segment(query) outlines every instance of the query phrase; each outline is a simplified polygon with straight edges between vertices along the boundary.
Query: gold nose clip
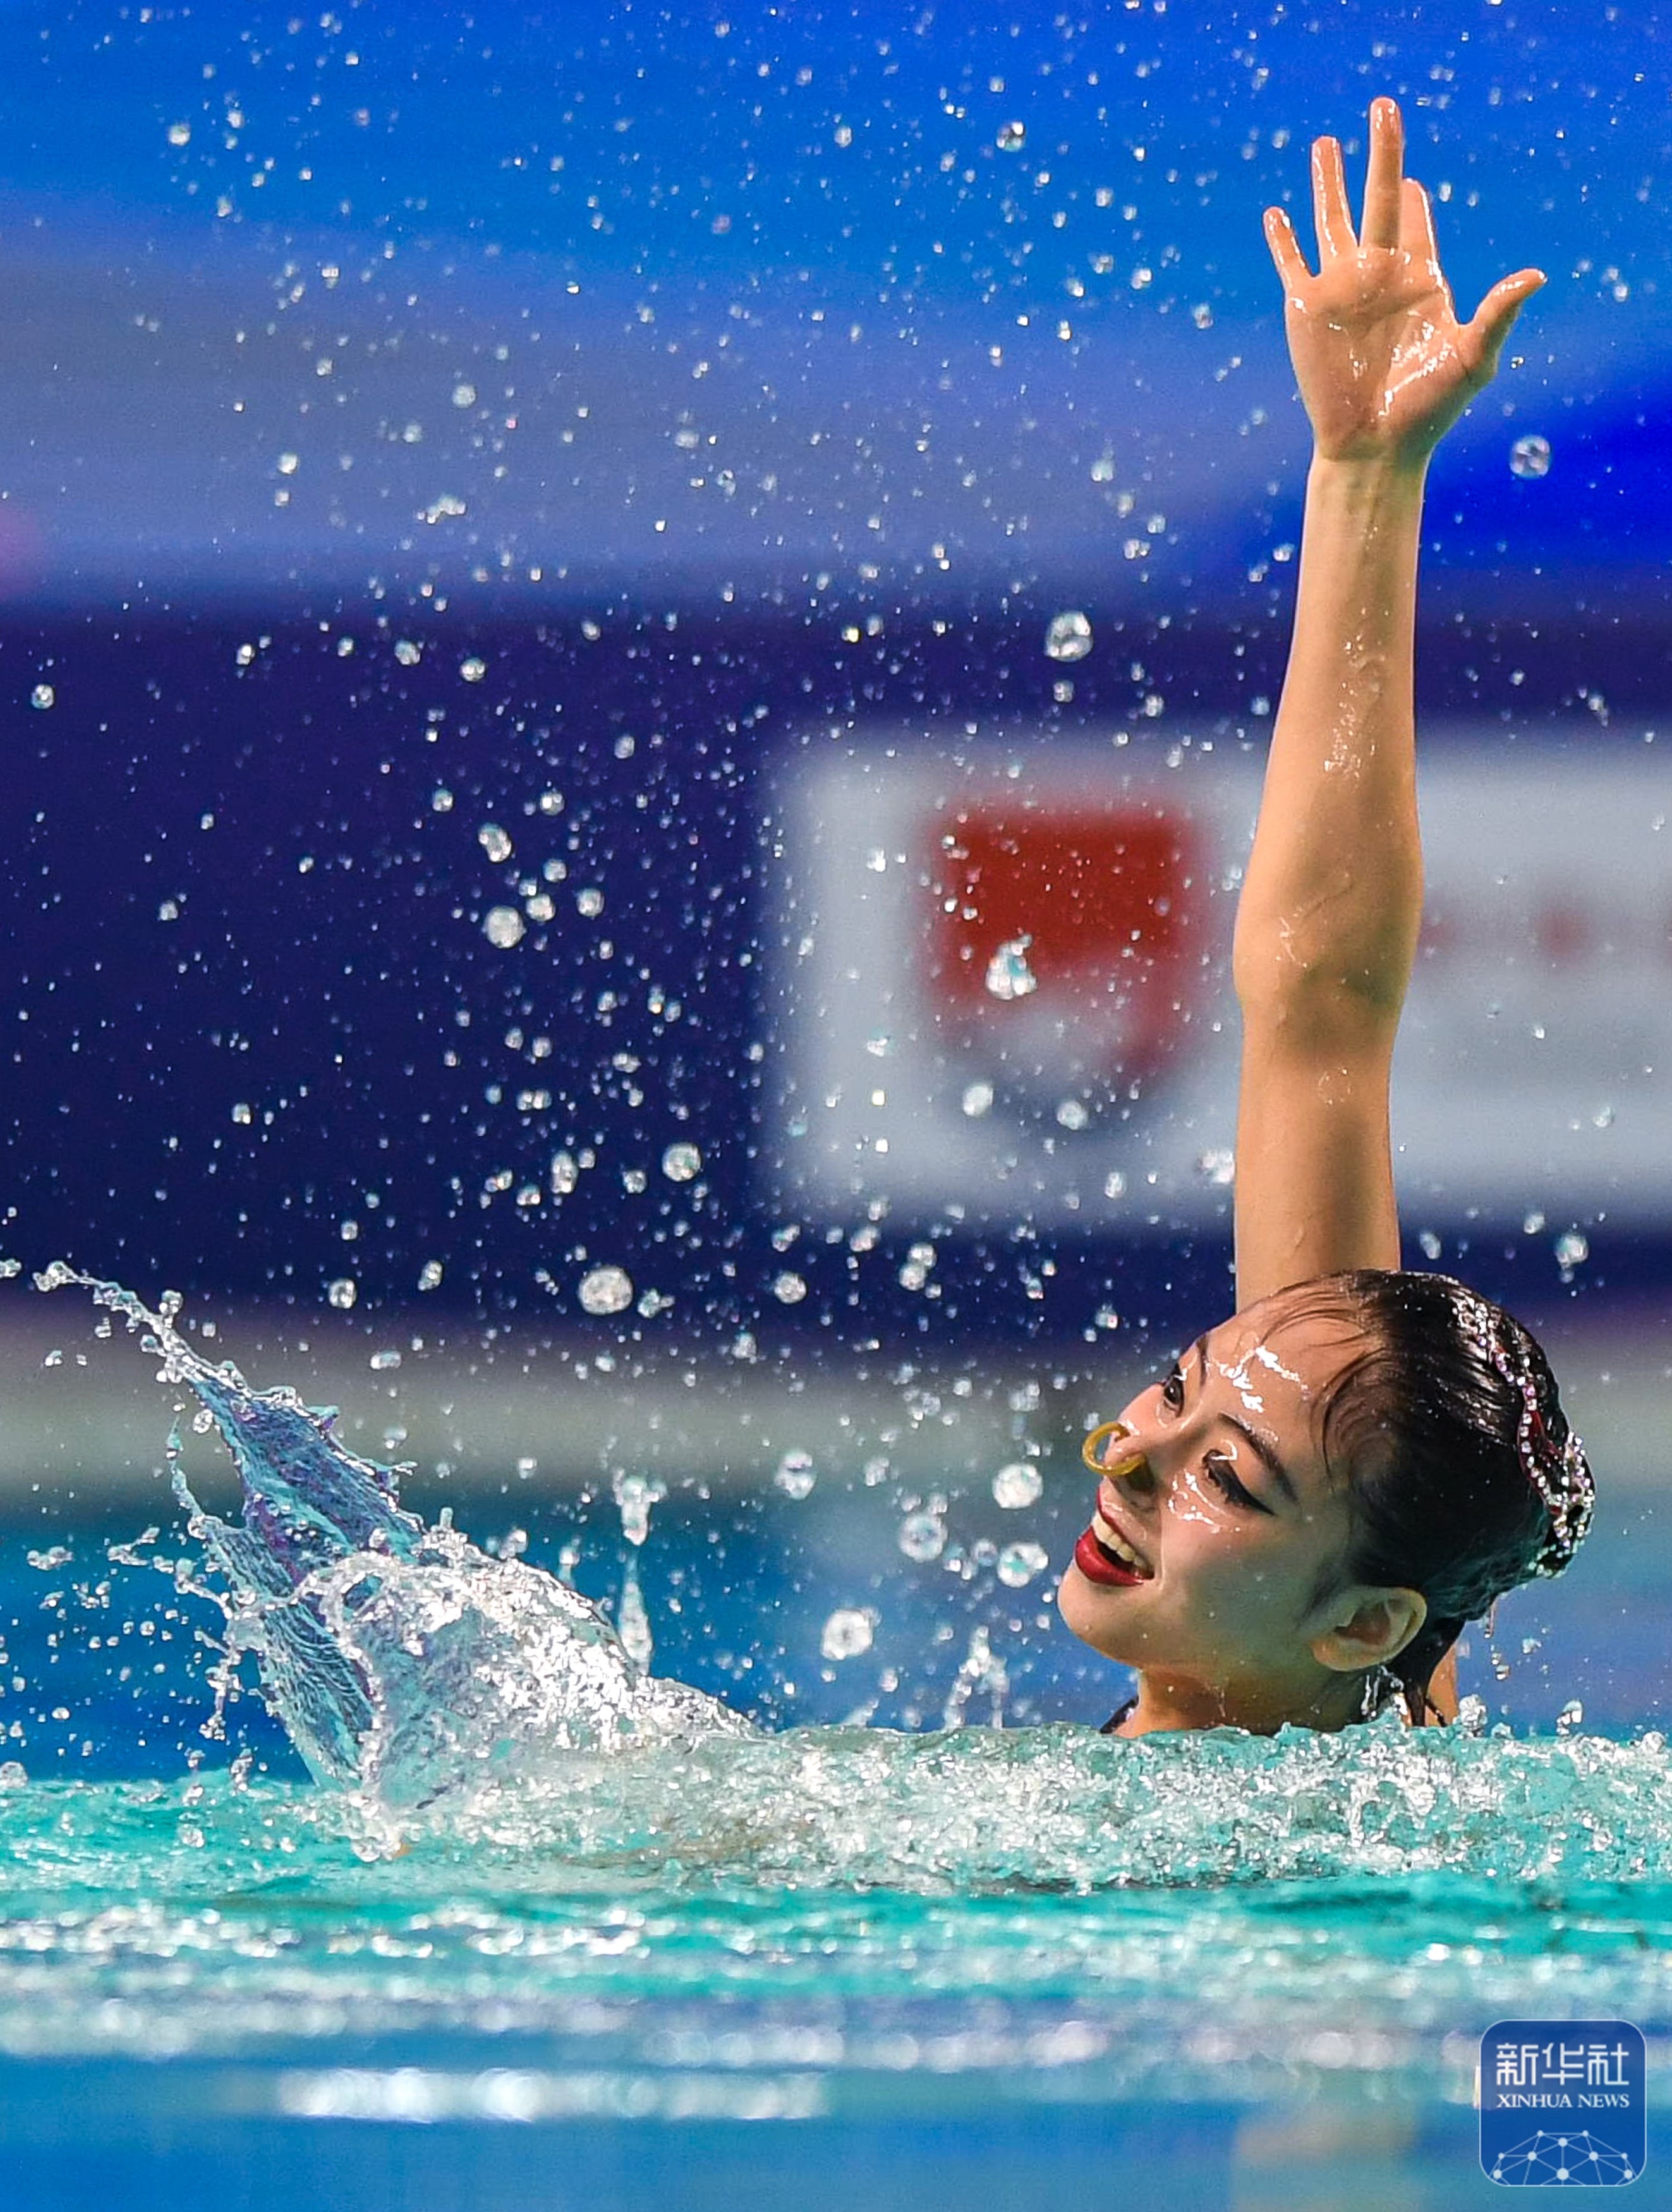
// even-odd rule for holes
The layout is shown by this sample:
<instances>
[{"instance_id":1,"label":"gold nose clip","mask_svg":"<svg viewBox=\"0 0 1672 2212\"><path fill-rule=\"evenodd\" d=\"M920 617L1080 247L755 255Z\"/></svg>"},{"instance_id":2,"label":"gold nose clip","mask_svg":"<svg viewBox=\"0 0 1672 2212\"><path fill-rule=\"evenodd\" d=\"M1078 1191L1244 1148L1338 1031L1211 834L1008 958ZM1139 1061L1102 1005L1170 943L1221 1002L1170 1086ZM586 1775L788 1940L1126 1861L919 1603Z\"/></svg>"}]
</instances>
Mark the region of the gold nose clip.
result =
<instances>
[{"instance_id":1,"label":"gold nose clip","mask_svg":"<svg viewBox=\"0 0 1672 2212\"><path fill-rule=\"evenodd\" d=\"M1112 1476L1128 1474L1144 1463L1144 1454L1135 1451L1113 1462L1106 1455L1116 1443L1131 1436L1133 1432L1128 1425L1118 1420L1099 1425L1085 1437L1082 1445L1082 1460L1089 1470L1100 1476Z\"/></svg>"}]
</instances>

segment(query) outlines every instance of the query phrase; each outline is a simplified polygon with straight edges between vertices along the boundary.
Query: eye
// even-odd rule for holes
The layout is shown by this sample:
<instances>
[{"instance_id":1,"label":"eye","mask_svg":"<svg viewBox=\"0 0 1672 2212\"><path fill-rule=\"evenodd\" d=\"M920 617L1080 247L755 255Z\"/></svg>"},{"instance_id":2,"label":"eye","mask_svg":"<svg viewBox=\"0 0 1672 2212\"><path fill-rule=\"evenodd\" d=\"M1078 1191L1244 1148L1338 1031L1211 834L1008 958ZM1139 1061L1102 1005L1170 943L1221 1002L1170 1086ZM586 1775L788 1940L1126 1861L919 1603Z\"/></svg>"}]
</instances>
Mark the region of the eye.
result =
<instances>
[{"instance_id":1,"label":"eye","mask_svg":"<svg viewBox=\"0 0 1672 2212\"><path fill-rule=\"evenodd\" d=\"M1185 1394L1185 1379L1182 1368L1175 1362L1159 1387L1162 1402L1171 1411L1176 1413L1183 1408Z\"/></svg>"},{"instance_id":2,"label":"eye","mask_svg":"<svg viewBox=\"0 0 1672 2212\"><path fill-rule=\"evenodd\" d=\"M1203 1471L1216 1485L1231 1502L1250 1510L1265 1512L1270 1510L1249 1492L1231 1470L1230 1462L1220 1454L1209 1454L1203 1462Z\"/></svg>"}]
</instances>

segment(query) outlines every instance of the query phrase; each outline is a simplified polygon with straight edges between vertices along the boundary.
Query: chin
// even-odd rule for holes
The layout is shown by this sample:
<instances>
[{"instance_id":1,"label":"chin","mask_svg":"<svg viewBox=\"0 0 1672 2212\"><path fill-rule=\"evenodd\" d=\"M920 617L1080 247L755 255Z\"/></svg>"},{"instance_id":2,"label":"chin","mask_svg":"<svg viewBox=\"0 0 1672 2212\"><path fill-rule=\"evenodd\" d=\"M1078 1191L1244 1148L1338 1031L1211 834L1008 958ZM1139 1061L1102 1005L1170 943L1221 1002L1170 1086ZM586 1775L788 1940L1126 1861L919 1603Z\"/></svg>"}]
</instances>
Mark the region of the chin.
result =
<instances>
[{"instance_id":1,"label":"chin","mask_svg":"<svg viewBox=\"0 0 1672 2212\"><path fill-rule=\"evenodd\" d=\"M1059 1583L1056 1600L1059 1613L1072 1633L1100 1655L1128 1665L1138 1662L1124 1647L1127 1642L1105 1595L1097 1590L1071 1562Z\"/></svg>"}]
</instances>

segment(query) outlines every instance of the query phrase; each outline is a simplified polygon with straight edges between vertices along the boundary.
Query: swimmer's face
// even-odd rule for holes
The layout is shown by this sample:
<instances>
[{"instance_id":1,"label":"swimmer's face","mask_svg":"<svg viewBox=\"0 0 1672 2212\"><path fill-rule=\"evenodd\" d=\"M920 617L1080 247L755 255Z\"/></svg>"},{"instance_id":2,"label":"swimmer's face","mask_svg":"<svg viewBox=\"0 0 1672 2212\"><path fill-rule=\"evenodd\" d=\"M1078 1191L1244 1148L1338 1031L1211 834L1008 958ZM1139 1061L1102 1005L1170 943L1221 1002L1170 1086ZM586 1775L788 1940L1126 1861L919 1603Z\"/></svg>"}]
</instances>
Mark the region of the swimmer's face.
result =
<instances>
[{"instance_id":1,"label":"swimmer's face","mask_svg":"<svg viewBox=\"0 0 1672 2212\"><path fill-rule=\"evenodd\" d=\"M1344 1618L1341 1602L1310 1602L1322 1579L1344 1560L1348 1534L1347 1500L1326 1468L1320 1427L1332 1384L1364 1340L1347 1320L1286 1305L1280 1294L1221 1324L1183 1353L1170 1372L1134 1400L1121 1417L1132 1433L1102 1448L1097 1513L1059 1587L1059 1609L1074 1633L1106 1656L1209 1692L1227 1689L1260 1698L1316 1683L1324 1665L1315 1645ZM1120 1559L1111 1534L1140 1555L1139 1579Z\"/></svg>"}]
</instances>

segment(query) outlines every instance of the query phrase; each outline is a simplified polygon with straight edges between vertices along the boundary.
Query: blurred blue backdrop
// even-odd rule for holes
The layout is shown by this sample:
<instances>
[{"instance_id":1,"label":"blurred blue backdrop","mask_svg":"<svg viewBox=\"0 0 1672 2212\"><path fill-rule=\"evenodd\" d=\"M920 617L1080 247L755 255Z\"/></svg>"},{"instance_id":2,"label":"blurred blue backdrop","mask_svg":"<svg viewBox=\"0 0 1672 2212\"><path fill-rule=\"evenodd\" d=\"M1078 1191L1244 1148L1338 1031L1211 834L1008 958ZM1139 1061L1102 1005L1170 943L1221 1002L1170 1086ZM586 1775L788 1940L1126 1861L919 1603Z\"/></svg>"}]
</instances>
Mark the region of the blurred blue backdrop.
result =
<instances>
[{"instance_id":1,"label":"blurred blue backdrop","mask_svg":"<svg viewBox=\"0 0 1672 2212\"><path fill-rule=\"evenodd\" d=\"M566 594L760 599L824 623L854 593L1000 596L1046 580L1172 613L1237 602L1292 529L1303 441L1258 216L1268 201L1304 202L1309 138L1331 128L1358 149L1369 97L1390 91L1407 104L1413 169L1435 191L1447 258L1466 307L1505 269L1537 260L1553 279L1517 342L1518 363L1445 451L1434 505L1434 564L1470 602L1559 605L1657 568L1665 552L1666 40L1657 12L1468 1L1440 12L1346 4L995 11L961 5L550 8L204 3L175 9L9 6L0 19L6 124L0 257L12 308L0 456L13 588L63 600L227 597L500 586L521 605ZM1505 460L1520 432L1550 439L1549 478L1517 483Z\"/></svg>"},{"instance_id":2,"label":"blurred blue backdrop","mask_svg":"<svg viewBox=\"0 0 1672 2212\"><path fill-rule=\"evenodd\" d=\"M9 7L0 17L0 269L9 294L0 443L0 702L10 759L9 1238L21 1255L314 1305L347 1273L368 1308L410 1297L427 1261L442 1266L441 1305L541 1306L536 1276L617 1260L676 1298L664 1343L767 1325L779 1336L1081 1333L1119 1273L1124 1306L1164 1333L1225 1290L1224 1214L1060 1237L1042 1280L1031 1226L948 1241L934 1308L897 1282L920 1221L884 1219L873 1266L804 1242L805 1302L773 1298L785 1227L771 1200L775 764L863 723L979 727L1026 753L1063 733L1130 725L1134 757L1158 758L1185 728L1255 748L1280 677L1305 444L1257 218L1268 200L1304 201L1308 138L1331 127L1357 147L1371 94L1399 94L1465 306L1505 269L1535 258L1550 271L1502 379L1442 452L1432 495L1421 679L1429 717L1509 722L1520 746L1633 746L1666 704L1663 32L1653 14L1479 4L1444 10L1117 6L1019 20L967 8L641 7L599 9ZM1471 1255L1465 1189L1430 1206L1460 1260L1527 1306L1659 1281L1663 1240L1591 1220L1591 1267L1578 1283L1513 1233ZM1062 605L1088 611L1098 647L1067 684L1040 639ZM699 1136L705 1171L684 1188L631 1187L670 1141ZM496 895L537 922L512 954L483 936ZM550 1204L554 1149L604 1164ZM1549 472L1518 477L1510 450L1525 434L1549 441Z\"/></svg>"}]
</instances>

